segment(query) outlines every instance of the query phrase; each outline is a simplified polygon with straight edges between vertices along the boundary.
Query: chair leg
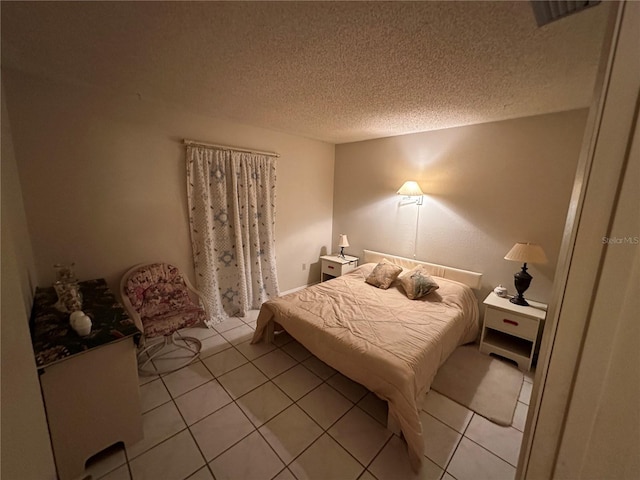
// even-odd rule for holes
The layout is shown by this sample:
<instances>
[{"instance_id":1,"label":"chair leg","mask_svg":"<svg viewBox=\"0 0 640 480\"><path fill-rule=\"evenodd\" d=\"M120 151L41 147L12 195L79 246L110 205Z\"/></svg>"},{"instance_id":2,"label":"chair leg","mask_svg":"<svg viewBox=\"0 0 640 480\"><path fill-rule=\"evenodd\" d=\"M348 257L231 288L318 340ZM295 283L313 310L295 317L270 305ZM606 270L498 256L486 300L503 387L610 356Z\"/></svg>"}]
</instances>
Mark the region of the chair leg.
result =
<instances>
[{"instance_id":1,"label":"chair leg","mask_svg":"<svg viewBox=\"0 0 640 480\"><path fill-rule=\"evenodd\" d=\"M147 375L156 375L169 373L177 370L193 362L199 355L201 348L201 344L200 340L194 337L180 336L175 331L173 334L164 336L162 341L153 343L140 350L138 354L138 369L140 374ZM171 361L171 366L166 368L158 368L152 360L159 360L178 349L183 349L190 353L184 357L184 361L175 363ZM176 360L183 357L177 355ZM177 347L174 349L168 349L168 347ZM146 355L147 358L142 358Z\"/></svg>"}]
</instances>

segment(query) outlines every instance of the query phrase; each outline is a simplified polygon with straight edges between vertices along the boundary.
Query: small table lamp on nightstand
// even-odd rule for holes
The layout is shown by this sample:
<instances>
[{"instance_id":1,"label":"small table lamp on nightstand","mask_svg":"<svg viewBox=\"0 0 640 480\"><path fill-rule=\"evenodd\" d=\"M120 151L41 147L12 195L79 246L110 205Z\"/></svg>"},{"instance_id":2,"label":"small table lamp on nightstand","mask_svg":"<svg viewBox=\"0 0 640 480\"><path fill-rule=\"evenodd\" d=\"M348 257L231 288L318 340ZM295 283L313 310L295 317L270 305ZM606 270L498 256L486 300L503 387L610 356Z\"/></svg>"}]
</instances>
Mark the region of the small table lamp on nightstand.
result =
<instances>
[{"instance_id":1,"label":"small table lamp on nightstand","mask_svg":"<svg viewBox=\"0 0 640 480\"><path fill-rule=\"evenodd\" d=\"M531 283L532 277L527 271L527 263L546 263L547 259L543 249L539 245L527 243L516 243L504 258L512 261L523 262L522 269L514 275L514 283L518 294L511 299L510 302L518 305L525 306L529 305L523 295Z\"/></svg>"},{"instance_id":2,"label":"small table lamp on nightstand","mask_svg":"<svg viewBox=\"0 0 640 480\"><path fill-rule=\"evenodd\" d=\"M340 252L339 256L340 258L345 259L344 250L345 247L349 247L350 245L346 234L340 234L339 239L338 247L340 247Z\"/></svg>"}]
</instances>

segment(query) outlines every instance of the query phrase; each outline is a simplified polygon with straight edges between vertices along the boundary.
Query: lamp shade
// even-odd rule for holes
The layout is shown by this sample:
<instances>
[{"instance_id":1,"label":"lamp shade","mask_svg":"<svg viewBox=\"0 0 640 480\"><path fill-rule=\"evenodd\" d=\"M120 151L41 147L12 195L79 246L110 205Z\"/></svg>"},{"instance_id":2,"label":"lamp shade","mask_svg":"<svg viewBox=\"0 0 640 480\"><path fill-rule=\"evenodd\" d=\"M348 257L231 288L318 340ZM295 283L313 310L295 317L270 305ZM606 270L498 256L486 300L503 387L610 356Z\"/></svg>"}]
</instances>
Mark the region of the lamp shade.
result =
<instances>
[{"instance_id":1,"label":"lamp shade","mask_svg":"<svg viewBox=\"0 0 640 480\"><path fill-rule=\"evenodd\" d=\"M503 259L524 263L543 264L547 262L547 258L542 247L536 244L524 243L516 243L506 255Z\"/></svg>"},{"instance_id":2,"label":"lamp shade","mask_svg":"<svg viewBox=\"0 0 640 480\"><path fill-rule=\"evenodd\" d=\"M406 181L400 188L397 192L397 194L407 196L420 196L424 195L424 194L417 182L413 181Z\"/></svg>"},{"instance_id":3,"label":"lamp shade","mask_svg":"<svg viewBox=\"0 0 640 480\"><path fill-rule=\"evenodd\" d=\"M349 247L350 245L346 234L340 234L339 239L338 247L344 248L345 247Z\"/></svg>"}]
</instances>

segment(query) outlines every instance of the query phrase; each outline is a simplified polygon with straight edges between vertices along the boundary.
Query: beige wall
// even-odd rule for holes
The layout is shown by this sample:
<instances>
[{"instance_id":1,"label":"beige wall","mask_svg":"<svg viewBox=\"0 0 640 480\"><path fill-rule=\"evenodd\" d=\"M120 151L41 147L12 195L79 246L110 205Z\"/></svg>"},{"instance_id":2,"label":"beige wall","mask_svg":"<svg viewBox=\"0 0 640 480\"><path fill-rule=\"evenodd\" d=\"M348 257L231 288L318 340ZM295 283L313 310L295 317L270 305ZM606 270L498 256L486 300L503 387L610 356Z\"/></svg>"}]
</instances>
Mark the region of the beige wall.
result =
<instances>
[{"instance_id":1,"label":"beige wall","mask_svg":"<svg viewBox=\"0 0 640 480\"><path fill-rule=\"evenodd\" d=\"M55 479L55 470L45 415L29 332L28 323L36 278L18 175L11 138L11 131L6 111L3 91L2 100L1 199L1 327L1 442L2 448L0 477L8 479Z\"/></svg>"},{"instance_id":2,"label":"beige wall","mask_svg":"<svg viewBox=\"0 0 640 480\"><path fill-rule=\"evenodd\" d=\"M395 193L404 181L410 179L418 181L426 195L420 211L416 256L420 259L484 273L479 299L501 282L514 294L513 275L521 265L502 259L515 242L528 241L542 245L549 259L548 265L530 265L530 272L534 278L526 297L548 302L586 119L587 109L568 112L412 134L336 146L336 158L333 232L337 243L337 233L347 233L351 246L349 252L358 255L366 248L413 257L417 207L406 203Z\"/></svg>"},{"instance_id":3,"label":"beige wall","mask_svg":"<svg viewBox=\"0 0 640 480\"><path fill-rule=\"evenodd\" d=\"M54 262L76 262L76 274L82 279L105 277L113 287L127 268L139 262L159 260L173 262L193 275L187 212L183 138L279 152L278 170L276 239L280 286L283 291L304 285L315 279L317 267L308 268L331 243L334 160L334 145L198 115L136 97L121 97L87 88L73 87L3 70L16 154L37 270L42 284L52 282Z\"/></svg>"}]
</instances>

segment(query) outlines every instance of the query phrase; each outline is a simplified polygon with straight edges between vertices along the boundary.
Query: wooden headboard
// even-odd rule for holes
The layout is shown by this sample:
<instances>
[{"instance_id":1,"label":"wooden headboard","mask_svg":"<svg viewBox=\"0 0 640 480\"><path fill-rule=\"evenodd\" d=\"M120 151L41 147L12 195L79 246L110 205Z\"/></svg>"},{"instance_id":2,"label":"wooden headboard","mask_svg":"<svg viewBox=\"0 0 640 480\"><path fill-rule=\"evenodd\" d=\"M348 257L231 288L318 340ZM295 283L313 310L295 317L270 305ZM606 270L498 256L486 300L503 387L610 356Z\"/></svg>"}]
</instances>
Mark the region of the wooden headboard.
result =
<instances>
[{"instance_id":1,"label":"wooden headboard","mask_svg":"<svg viewBox=\"0 0 640 480\"><path fill-rule=\"evenodd\" d=\"M385 259L404 268L412 268L418 265L423 265L427 267L432 275L456 281L464 284L473 289L479 290L481 286L482 274L474 272L455 268L421 261L369 250L364 250L364 263L378 263Z\"/></svg>"}]
</instances>

